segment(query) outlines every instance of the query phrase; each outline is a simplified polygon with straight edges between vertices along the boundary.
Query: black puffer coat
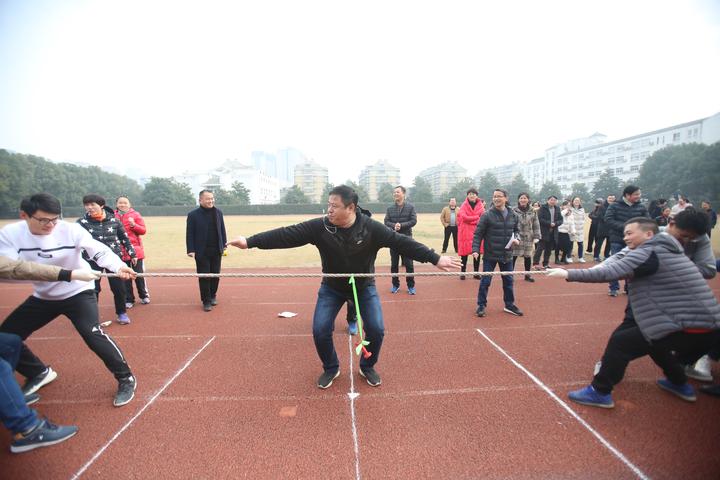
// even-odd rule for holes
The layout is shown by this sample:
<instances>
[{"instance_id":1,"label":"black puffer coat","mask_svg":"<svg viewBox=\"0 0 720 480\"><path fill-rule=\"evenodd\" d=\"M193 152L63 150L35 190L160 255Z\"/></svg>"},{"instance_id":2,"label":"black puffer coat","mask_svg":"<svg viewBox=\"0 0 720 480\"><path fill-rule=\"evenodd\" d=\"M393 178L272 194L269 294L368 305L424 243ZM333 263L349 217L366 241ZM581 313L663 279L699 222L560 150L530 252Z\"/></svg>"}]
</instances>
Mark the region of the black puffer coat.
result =
<instances>
[{"instance_id":1,"label":"black puffer coat","mask_svg":"<svg viewBox=\"0 0 720 480\"><path fill-rule=\"evenodd\" d=\"M516 214L509 208L507 208L507 215L505 218L502 212L493 206L483 214L476 227L473 239L472 252L479 252L481 242L484 241L484 248L483 259L505 262L512 261L513 252L512 247L508 249L505 248L513 235L519 239L519 220Z\"/></svg>"}]
</instances>

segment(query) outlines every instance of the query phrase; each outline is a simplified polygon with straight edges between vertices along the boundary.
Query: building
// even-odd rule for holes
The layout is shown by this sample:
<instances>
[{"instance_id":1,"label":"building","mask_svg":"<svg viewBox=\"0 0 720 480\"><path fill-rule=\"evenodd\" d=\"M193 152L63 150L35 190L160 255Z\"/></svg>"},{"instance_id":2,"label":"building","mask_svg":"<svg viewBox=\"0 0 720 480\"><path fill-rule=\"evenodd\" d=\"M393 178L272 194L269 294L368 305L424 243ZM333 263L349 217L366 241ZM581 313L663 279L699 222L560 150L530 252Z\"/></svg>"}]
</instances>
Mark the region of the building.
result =
<instances>
[{"instance_id":1,"label":"building","mask_svg":"<svg viewBox=\"0 0 720 480\"><path fill-rule=\"evenodd\" d=\"M359 184L368 194L370 201L377 201L379 189L383 184L388 183L396 187L400 182L400 170L392 165L386 160L378 160L375 164L366 166L361 172L359 176Z\"/></svg>"},{"instance_id":2,"label":"building","mask_svg":"<svg viewBox=\"0 0 720 480\"><path fill-rule=\"evenodd\" d=\"M500 185L507 185L520 173L524 174L524 164L519 162L485 169L479 171L474 178L476 184L480 184L481 179L485 174L490 173L494 175L497 178Z\"/></svg>"},{"instance_id":3,"label":"building","mask_svg":"<svg viewBox=\"0 0 720 480\"><path fill-rule=\"evenodd\" d=\"M563 194L571 194L573 183L583 183L588 190L592 189L597 178L609 168L616 177L626 182L636 178L644 161L656 151L668 146L689 143L713 144L720 141L720 112L709 117L644 133L609 142L604 134L596 133L588 137L571 140L547 149L544 156L524 163L520 162L484 170L478 173L477 179L488 171L493 172L501 183L506 185L518 173L522 173L525 179L534 191L539 191L545 182L552 181L559 185Z\"/></svg>"},{"instance_id":4,"label":"building","mask_svg":"<svg viewBox=\"0 0 720 480\"><path fill-rule=\"evenodd\" d=\"M281 187L288 187L293 184L295 167L307 160L304 154L295 148L288 147L283 149L278 150L274 153L270 153L262 151L254 151L251 155L251 159L253 167L258 170L271 177L277 178L280 182Z\"/></svg>"},{"instance_id":5,"label":"building","mask_svg":"<svg viewBox=\"0 0 720 480\"><path fill-rule=\"evenodd\" d=\"M315 203L320 203L326 201L322 197L323 192L329 181L328 171L327 167L322 166L316 163L312 160L308 160L295 166L294 173L294 182L311 201Z\"/></svg>"},{"instance_id":6,"label":"building","mask_svg":"<svg viewBox=\"0 0 720 480\"><path fill-rule=\"evenodd\" d=\"M456 162L446 162L439 165L431 167L420 172L418 176L422 178L430 184L433 196L436 199L447 200L439 198L444 194L448 192L460 181L467 177L467 170Z\"/></svg>"}]
</instances>

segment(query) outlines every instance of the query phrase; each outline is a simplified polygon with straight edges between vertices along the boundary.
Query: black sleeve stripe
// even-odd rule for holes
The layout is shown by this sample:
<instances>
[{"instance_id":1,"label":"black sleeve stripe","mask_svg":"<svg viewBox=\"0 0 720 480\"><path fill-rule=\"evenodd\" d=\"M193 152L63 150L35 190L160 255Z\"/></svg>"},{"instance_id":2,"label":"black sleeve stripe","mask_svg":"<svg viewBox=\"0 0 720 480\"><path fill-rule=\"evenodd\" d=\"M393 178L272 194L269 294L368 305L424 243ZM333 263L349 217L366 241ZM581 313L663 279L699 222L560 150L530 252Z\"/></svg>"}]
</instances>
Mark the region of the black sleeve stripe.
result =
<instances>
[{"instance_id":1,"label":"black sleeve stripe","mask_svg":"<svg viewBox=\"0 0 720 480\"><path fill-rule=\"evenodd\" d=\"M20 253L24 251L32 251L51 252L66 249L73 249L77 248L73 245L74 246L63 246L50 249L32 248L21 248L17 250L17 253Z\"/></svg>"}]
</instances>

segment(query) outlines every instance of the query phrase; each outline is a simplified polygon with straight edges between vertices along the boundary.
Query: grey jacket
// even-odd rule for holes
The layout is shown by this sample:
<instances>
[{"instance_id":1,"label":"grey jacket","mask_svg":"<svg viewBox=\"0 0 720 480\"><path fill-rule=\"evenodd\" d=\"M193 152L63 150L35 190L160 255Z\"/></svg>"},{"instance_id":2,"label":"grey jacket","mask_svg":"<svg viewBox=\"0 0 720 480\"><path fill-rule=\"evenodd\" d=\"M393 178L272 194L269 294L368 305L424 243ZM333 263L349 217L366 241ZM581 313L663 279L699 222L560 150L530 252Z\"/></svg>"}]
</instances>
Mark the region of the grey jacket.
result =
<instances>
[{"instance_id":1,"label":"grey jacket","mask_svg":"<svg viewBox=\"0 0 720 480\"><path fill-rule=\"evenodd\" d=\"M642 333L648 341L660 339L674 332L686 329L720 329L720 306L697 266L686 256L680 243L668 234L660 233L633 250L623 250L624 255L613 256L601 264L589 269L568 270L568 281L601 283L626 278L629 284L629 301L636 321Z\"/></svg>"}]
</instances>

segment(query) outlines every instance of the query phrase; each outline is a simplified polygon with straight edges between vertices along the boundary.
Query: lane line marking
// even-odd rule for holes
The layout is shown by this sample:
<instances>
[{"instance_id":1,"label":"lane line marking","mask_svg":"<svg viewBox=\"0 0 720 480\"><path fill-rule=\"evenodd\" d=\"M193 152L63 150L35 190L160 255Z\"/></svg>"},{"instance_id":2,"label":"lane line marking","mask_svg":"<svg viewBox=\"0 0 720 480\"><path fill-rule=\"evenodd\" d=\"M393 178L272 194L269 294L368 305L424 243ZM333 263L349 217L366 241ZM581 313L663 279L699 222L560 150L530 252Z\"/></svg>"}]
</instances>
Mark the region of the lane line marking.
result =
<instances>
[{"instance_id":1,"label":"lane line marking","mask_svg":"<svg viewBox=\"0 0 720 480\"><path fill-rule=\"evenodd\" d=\"M584 427L605 447L641 479L645 480L649 480L649 477L626 457L568 405L566 402L561 399L548 387L534 375L485 334L479 327L476 331L487 340L490 344L510 361L514 365L526 375Z\"/></svg>"},{"instance_id":2,"label":"lane line marking","mask_svg":"<svg viewBox=\"0 0 720 480\"><path fill-rule=\"evenodd\" d=\"M347 395L350 400L352 431L353 442L355 458L355 476L356 480L361 480L360 469L360 460L358 436L356 423L355 402L356 398L360 395L354 390L353 357L352 335L348 335L349 357L350 392Z\"/></svg>"},{"instance_id":3,"label":"lane line marking","mask_svg":"<svg viewBox=\"0 0 720 480\"><path fill-rule=\"evenodd\" d=\"M76 480L113 444L115 440L137 420L155 401L187 368L198 355L204 351L206 347L210 345L217 337L213 336L191 357L187 361L150 399L123 427L114 434L112 438L95 453L92 458L81 467L71 478L71 480Z\"/></svg>"}]
</instances>

